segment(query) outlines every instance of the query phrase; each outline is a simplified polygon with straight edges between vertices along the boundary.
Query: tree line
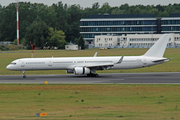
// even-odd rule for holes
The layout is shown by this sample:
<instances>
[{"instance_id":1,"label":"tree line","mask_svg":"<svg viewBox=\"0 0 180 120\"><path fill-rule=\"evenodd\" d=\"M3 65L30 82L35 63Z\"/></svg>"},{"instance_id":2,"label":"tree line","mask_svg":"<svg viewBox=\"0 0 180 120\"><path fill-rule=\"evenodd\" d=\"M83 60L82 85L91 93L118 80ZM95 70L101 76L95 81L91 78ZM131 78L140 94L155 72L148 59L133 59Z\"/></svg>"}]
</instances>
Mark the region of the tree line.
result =
<instances>
[{"instance_id":1,"label":"tree line","mask_svg":"<svg viewBox=\"0 0 180 120\"><path fill-rule=\"evenodd\" d=\"M146 5L148 6L140 5L132 5L124 4L115 7L111 7L108 3L104 3L102 6L97 2L92 5L92 7L83 8L78 4L71 5L63 4L60 0L60 2L52 4L53 5L49 6L43 4L26 2L20 2L19 9L19 15L20 43L30 47L30 43L32 43L36 46L41 47L45 45L54 46L61 47L59 48L64 48L64 45L71 41L71 42L76 43L81 43L76 41L80 39L80 19L85 18L89 15L93 15L101 13L102 14L106 13L113 14L154 14L158 17L168 17L170 13L180 13L180 4L158 5ZM7 6L0 5L0 41L14 41L16 38L16 3L12 3Z\"/></svg>"}]
</instances>

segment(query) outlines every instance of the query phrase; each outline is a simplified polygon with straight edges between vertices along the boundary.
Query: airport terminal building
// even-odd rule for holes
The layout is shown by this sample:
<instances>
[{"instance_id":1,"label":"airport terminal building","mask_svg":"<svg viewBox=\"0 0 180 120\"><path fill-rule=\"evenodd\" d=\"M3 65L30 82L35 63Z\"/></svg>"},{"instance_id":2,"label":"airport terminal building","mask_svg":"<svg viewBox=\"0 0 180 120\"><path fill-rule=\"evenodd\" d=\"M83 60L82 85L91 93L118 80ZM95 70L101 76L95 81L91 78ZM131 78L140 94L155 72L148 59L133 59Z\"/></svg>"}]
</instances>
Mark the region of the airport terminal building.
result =
<instances>
[{"instance_id":1,"label":"airport terminal building","mask_svg":"<svg viewBox=\"0 0 180 120\"><path fill-rule=\"evenodd\" d=\"M94 47L105 48L149 48L164 34L129 34L125 35L116 36L110 35L96 35L95 38L94 43ZM174 48L180 47L180 35L178 34L171 33L170 32L171 36L168 43L167 47L172 48L176 47Z\"/></svg>"},{"instance_id":2,"label":"airport terminal building","mask_svg":"<svg viewBox=\"0 0 180 120\"><path fill-rule=\"evenodd\" d=\"M155 14L135 14L127 15L129 14L114 15L105 14L101 15L89 15L88 18L83 18L80 20L81 24L80 27L81 31L80 34L83 35L86 44L94 44L95 47L117 46L122 47L131 47L136 46L134 47L140 46L138 47L145 46L149 46L150 42L152 45L154 41L160 37L156 37L162 35L160 34L169 33L174 33L170 36L174 36L175 37L170 39L174 41L179 40L180 28L180 14L172 14L171 13L169 17L159 18L155 17ZM170 44L179 46L179 42L174 42ZM111 42L113 43L107 43L107 37L109 42L109 37ZM97 38L101 39L97 44ZM147 36L147 41L151 41L146 43L145 44L146 39ZM103 39L102 43L99 42ZM124 43L126 40L128 42ZM124 41L123 43L122 40Z\"/></svg>"}]
</instances>

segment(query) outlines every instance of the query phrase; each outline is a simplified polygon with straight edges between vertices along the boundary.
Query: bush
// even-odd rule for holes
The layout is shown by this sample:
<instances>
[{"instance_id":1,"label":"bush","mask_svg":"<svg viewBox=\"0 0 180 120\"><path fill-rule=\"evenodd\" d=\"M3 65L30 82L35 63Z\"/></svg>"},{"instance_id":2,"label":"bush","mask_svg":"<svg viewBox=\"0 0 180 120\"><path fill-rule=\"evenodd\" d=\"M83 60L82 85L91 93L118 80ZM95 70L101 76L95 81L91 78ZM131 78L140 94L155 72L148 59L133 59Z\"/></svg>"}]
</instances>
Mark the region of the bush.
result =
<instances>
[{"instance_id":1,"label":"bush","mask_svg":"<svg viewBox=\"0 0 180 120\"><path fill-rule=\"evenodd\" d=\"M7 46L1 45L0 46L0 50L3 51L8 51L10 49L6 47Z\"/></svg>"},{"instance_id":2,"label":"bush","mask_svg":"<svg viewBox=\"0 0 180 120\"><path fill-rule=\"evenodd\" d=\"M0 50L4 51L13 50L18 50L22 48L24 48L24 46L22 45L19 46L15 45L0 45Z\"/></svg>"},{"instance_id":3,"label":"bush","mask_svg":"<svg viewBox=\"0 0 180 120\"><path fill-rule=\"evenodd\" d=\"M7 48L9 48L9 50L18 50L19 49L17 45L6 45Z\"/></svg>"},{"instance_id":4,"label":"bush","mask_svg":"<svg viewBox=\"0 0 180 120\"><path fill-rule=\"evenodd\" d=\"M26 50L31 50L32 48L32 46L28 46L27 45Z\"/></svg>"}]
</instances>

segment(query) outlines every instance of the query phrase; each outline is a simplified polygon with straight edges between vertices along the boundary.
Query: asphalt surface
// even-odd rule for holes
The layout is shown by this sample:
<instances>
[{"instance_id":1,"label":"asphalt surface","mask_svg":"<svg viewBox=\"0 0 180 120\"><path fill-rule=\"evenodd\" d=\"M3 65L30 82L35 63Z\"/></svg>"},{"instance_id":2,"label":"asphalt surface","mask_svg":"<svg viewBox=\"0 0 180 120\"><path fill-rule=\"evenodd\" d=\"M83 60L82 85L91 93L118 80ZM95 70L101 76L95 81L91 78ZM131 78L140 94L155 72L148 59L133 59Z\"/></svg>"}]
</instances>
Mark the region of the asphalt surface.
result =
<instances>
[{"instance_id":1,"label":"asphalt surface","mask_svg":"<svg viewBox=\"0 0 180 120\"><path fill-rule=\"evenodd\" d=\"M113 83L122 84L180 84L180 73L176 72L178 73L117 73L109 74L111 73L105 74L99 74L99 77L95 77L79 76L74 75L70 74L62 75L30 75L26 77L28 78L22 78L22 75L18 75L14 76L15 75L5 76L0 76L0 83L16 83L31 84L40 83L44 84L46 80L50 84L115 84Z\"/></svg>"}]
</instances>

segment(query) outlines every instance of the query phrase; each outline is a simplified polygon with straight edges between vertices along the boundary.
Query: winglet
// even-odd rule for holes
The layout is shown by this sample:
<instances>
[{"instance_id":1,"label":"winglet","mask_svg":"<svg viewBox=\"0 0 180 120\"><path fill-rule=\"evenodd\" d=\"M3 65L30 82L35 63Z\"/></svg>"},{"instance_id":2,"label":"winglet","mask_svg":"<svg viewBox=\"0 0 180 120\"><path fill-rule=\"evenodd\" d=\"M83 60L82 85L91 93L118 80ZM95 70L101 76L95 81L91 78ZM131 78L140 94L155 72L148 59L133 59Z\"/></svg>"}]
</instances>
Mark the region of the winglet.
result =
<instances>
[{"instance_id":1,"label":"winglet","mask_svg":"<svg viewBox=\"0 0 180 120\"><path fill-rule=\"evenodd\" d=\"M93 57L97 57L97 52L96 52Z\"/></svg>"},{"instance_id":2,"label":"winglet","mask_svg":"<svg viewBox=\"0 0 180 120\"><path fill-rule=\"evenodd\" d=\"M119 64L123 61L124 55L120 58L120 60L115 64Z\"/></svg>"}]
</instances>

